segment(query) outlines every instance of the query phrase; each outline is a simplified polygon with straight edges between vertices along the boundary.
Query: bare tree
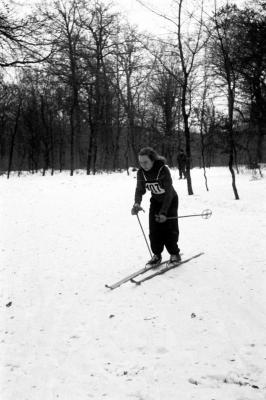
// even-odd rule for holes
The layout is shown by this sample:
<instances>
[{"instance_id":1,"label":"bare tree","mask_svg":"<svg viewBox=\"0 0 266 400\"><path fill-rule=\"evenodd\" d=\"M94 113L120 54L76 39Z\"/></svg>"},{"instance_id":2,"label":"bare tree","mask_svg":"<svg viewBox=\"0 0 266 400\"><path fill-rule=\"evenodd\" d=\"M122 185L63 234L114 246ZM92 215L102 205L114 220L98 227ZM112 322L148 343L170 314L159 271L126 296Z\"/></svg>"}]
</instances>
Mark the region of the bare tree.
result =
<instances>
[{"instance_id":1,"label":"bare tree","mask_svg":"<svg viewBox=\"0 0 266 400\"><path fill-rule=\"evenodd\" d=\"M142 1L138 0L139 3L143 5L151 11L168 21L174 26L175 32L172 41L172 54L176 54L177 65L180 65L180 69L178 75L174 74L161 59L162 64L173 76L181 86L181 106L185 140L186 154L187 158L186 165L186 173L188 193L189 195L193 194L191 175L190 173L191 167L191 136L190 127L191 107L192 95L196 77L196 69L200 66L197 63L197 57L201 52L205 45L207 40L204 35L203 12L203 0L201 1L199 17L195 17L192 11L188 13L189 20L193 23L193 32L187 33L183 32L183 14L185 11L183 4L183 0L175 0L174 4L177 9L177 18L169 17L146 6Z\"/></svg>"},{"instance_id":2,"label":"bare tree","mask_svg":"<svg viewBox=\"0 0 266 400\"><path fill-rule=\"evenodd\" d=\"M234 137L234 118L235 102L237 83L239 79L239 75L235 67L235 58L236 54L232 50L231 41L234 41L234 20L233 16L236 6L231 7L227 6L219 11L216 8L213 18L213 22L215 30L215 35L213 35L210 44L210 59L216 73L216 77L218 77L226 87L227 91L227 98L228 120L227 124L228 140L228 147L229 159L228 164L232 179L232 186L235 197L238 201L239 197L237 189L234 169L234 165L236 165L236 149ZM228 18L230 13L232 18Z\"/></svg>"},{"instance_id":3,"label":"bare tree","mask_svg":"<svg viewBox=\"0 0 266 400\"><path fill-rule=\"evenodd\" d=\"M13 66L19 66L28 64L39 63L47 59L51 54L51 43L45 40L43 35L45 27L46 21L37 17L36 15L29 15L18 20L17 14L14 9L2 2L0 5L0 45L1 49L0 58L0 67L5 68Z\"/></svg>"},{"instance_id":4,"label":"bare tree","mask_svg":"<svg viewBox=\"0 0 266 400\"><path fill-rule=\"evenodd\" d=\"M137 155L138 151L137 147L136 138L134 134L134 128L136 124L136 99L139 88L143 81L143 77L140 73L140 69L142 64L142 56L139 48L139 44L134 41L135 33L137 33L128 27L124 33L125 37L124 43L121 47L118 60L123 75L121 77L120 93L119 93L126 116L127 135L125 156L126 162L126 167L128 170L130 152L132 151L135 163L137 161Z\"/></svg>"},{"instance_id":5,"label":"bare tree","mask_svg":"<svg viewBox=\"0 0 266 400\"><path fill-rule=\"evenodd\" d=\"M112 85L111 78L113 74L113 69L110 65L110 58L115 52L115 41L116 33L117 15L110 10L110 4L105 4L99 0L95 0L91 3L87 4L83 2L82 16L80 11L80 25L86 38L86 47L82 50L83 66L87 79L84 81L83 86L87 94L88 118L90 128L90 132L87 161L87 172L89 175L91 168L94 174L96 170L97 159L104 158L102 152L99 151L99 147L110 142L110 135L111 117L110 112L112 91L109 86ZM106 133L106 125L108 125L108 130Z\"/></svg>"},{"instance_id":6,"label":"bare tree","mask_svg":"<svg viewBox=\"0 0 266 400\"><path fill-rule=\"evenodd\" d=\"M158 127L162 132L162 152L170 163L175 166L176 160L177 148L182 147L180 133L181 91L181 76L179 80L177 78L181 71L176 66L176 57L171 57L171 48L167 47L163 45L158 56L160 60L164 60L164 65L167 66L167 70L160 62L156 60L152 74L152 78L149 91L149 99L151 102L157 113L158 122L157 123Z\"/></svg>"},{"instance_id":7,"label":"bare tree","mask_svg":"<svg viewBox=\"0 0 266 400\"><path fill-rule=\"evenodd\" d=\"M205 51L205 56L203 62L203 81L199 88L199 99L198 103L194 109L195 115L198 121L200 138L201 148L201 163L203 170L206 190L209 191L207 176L206 167L206 150L205 139L208 133L210 122L211 124L211 113L213 109L212 99L210 100L208 99L211 85L210 81L210 77L208 69L208 65L206 61L206 48Z\"/></svg>"},{"instance_id":8,"label":"bare tree","mask_svg":"<svg viewBox=\"0 0 266 400\"><path fill-rule=\"evenodd\" d=\"M18 133L19 127L19 122L21 113L22 101L22 97L19 88L13 85L13 92L12 90L14 96L6 96L6 111L10 121L6 121L7 134L9 139L8 163L7 170L7 178L9 179L12 168L16 137Z\"/></svg>"},{"instance_id":9,"label":"bare tree","mask_svg":"<svg viewBox=\"0 0 266 400\"><path fill-rule=\"evenodd\" d=\"M42 10L42 14L49 22L49 26L47 26L47 31L50 36L50 40L54 43L55 49L53 56L49 60L50 65L49 68L50 72L58 76L60 82L68 87L69 95L65 102L68 104L70 127L70 174L73 175L77 163L75 159L76 157L76 149L79 145L80 123L79 95L80 87L80 53L82 44L81 35L81 28L79 23L80 15L80 0L71 0L67 2L59 0L53 3L53 8Z\"/></svg>"},{"instance_id":10,"label":"bare tree","mask_svg":"<svg viewBox=\"0 0 266 400\"><path fill-rule=\"evenodd\" d=\"M150 72L149 64L143 47L139 40L135 40L139 32L127 24L122 28L118 39L119 45L116 50L117 68L117 78L120 80L115 89L121 106L122 122L126 135L124 155L126 167L128 171L130 159L136 165L138 161L137 156L140 144L139 130L142 118L141 113L143 111L145 100L144 92Z\"/></svg>"},{"instance_id":11,"label":"bare tree","mask_svg":"<svg viewBox=\"0 0 266 400\"><path fill-rule=\"evenodd\" d=\"M266 133L265 127L266 119L266 83L265 79L266 57L266 44L265 40L266 30L266 2L255 1L254 9L247 7L242 10L237 10L236 15L236 22L239 30L235 34L235 39L232 43L232 50L236 55L236 63L235 67L241 76L241 90L243 97L244 108L245 114L248 112L250 121L250 129L252 132L252 137L257 137L256 149L256 153L251 156L251 164L255 165L262 162L263 156L263 144ZM246 119L244 114L243 118Z\"/></svg>"}]
</instances>

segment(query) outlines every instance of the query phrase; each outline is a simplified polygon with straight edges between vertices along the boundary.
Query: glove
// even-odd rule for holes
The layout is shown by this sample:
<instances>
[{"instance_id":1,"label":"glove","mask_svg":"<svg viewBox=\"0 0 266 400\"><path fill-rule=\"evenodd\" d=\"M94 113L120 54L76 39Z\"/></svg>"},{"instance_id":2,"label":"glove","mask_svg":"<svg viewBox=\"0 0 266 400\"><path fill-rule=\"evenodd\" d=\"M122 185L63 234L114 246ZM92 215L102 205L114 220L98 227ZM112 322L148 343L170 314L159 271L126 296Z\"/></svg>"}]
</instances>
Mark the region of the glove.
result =
<instances>
[{"instance_id":1,"label":"glove","mask_svg":"<svg viewBox=\"0 0 266 400\"><path fill-rule=\"evenodd\" d=\"M162 214L158 214L160 215L155 215L155 218L156 222L161 223L162 223L166 222L167 218L166 215Z\"/></svg>"},{"instance_id":2,"label":"glove","mask_svg":"<svg viewBox=\"0 0 266 400\"><path fill-rule=\"evenodd\" d=\"M137 215L139 211L144 211L142 207L137 203L135 203L132 208L131 213L133 215Z\"/></svg>"}]
</instances>

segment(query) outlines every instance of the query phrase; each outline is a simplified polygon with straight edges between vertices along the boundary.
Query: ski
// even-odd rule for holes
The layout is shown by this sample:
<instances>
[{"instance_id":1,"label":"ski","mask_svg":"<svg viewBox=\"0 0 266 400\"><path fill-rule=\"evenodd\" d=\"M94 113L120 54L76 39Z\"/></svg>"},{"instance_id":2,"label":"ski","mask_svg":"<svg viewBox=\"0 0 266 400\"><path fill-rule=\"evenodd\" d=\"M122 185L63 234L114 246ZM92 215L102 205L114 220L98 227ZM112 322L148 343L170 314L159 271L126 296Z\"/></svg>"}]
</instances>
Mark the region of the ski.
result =
<instances>
[{"instance_id":1,"label":"ski","mask_svg":"<svg viewBox=\"0 0 266 400\"><path fill-rule=\"evenodd\" d=\"M145 267L129 275L117 282L111 285L107 285L106 283L105 287L110 289L112 290L119 287L120 286L125 283L130 281L140 275L144 274L144 273L153 269L156 269L152 266L148 267ZM169 261L165 261L161 263L155 268L159 268L164 265Z\"/></svg>"},{"instance_id":2,"label":"ski","mask_svg":"<svg viewBox=\"0 0 266 400\"><path fill-rule=\"evenodd\" d=\"M186 259L173 264L169 264L169 262L165 263L167 264L165 267L161 268L157 271L156 271L149 275L144 277L144 278L137 280L136 281L133 277L129 280L137 285L139 285L144 282L155 277L156 276L161 275L172 269L173 269L194 259L199 257L205 253L202 252Z\"/></svg>"}]
</instances>

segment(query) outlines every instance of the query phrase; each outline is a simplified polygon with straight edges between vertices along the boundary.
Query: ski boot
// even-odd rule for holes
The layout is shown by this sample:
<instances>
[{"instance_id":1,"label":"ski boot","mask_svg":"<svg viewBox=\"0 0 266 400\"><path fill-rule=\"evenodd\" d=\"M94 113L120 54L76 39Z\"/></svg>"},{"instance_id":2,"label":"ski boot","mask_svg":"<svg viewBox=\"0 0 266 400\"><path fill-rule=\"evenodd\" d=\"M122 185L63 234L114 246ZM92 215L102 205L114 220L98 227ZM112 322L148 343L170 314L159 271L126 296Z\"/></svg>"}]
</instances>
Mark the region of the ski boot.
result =
<instances>
[{"instance_id":1,"label":"ski boot","mask_svg":"<svg viewBox=\"0 0 266 400\"><path fill-rule=\"evenodd\" d=\"M150 267L154 268L158 267L161 263L162 259L161 255L157 255L155 254L148 262L146 265L147 268L151 268Z\"/></svg>"},{"instance_id":2,"label":"ski boot","mask_svg":"<svg viewBox=\"0 0 266 400\"><path fill-rule=\"evenodd\" d=\"M181 257L179 253L178 254L174 254L170 255L170 259L168 263L168 266L175 265L173 264L177 264L181 261Z\"/></svg>"}]
</instances>

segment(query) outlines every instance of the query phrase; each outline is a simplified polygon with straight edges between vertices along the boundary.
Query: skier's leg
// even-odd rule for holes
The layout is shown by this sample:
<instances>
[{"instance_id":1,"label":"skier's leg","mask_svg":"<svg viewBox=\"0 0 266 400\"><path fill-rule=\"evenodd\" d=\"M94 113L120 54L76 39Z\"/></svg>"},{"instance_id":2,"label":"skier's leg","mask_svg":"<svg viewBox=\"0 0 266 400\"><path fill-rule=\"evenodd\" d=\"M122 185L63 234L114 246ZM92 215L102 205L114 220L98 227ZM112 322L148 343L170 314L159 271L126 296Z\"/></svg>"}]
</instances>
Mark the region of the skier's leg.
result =
<instances>
[{"instance_id":1,"label":"skier's leg","mask_svg":"<svg viewBox=\"0 0 266 400\"><path fill-rule=\"evenodd\" d=\"M159 213L161 205L161 204L156 202L151 199L149 214L149 235L152 252L157 255L159 255L163 252L164 244L163 236L162 227L160 223L156 222L155 217L155 215Z\"/></svg>"},{"instance_id":2,"label":"skier's leg","mask_svg":"<svg viewBox=\"0 0 266 400\"><path fill-rule=\"evenodd\" d=\"M174 219L167 220L165 223L161 224L164 225L164 243L169 254L174 255L179 255L180 251L178 245L179 233L178 218ZM176 196L173 200L168 211L167 217L177 217L178 215L178 197Z\"/></svg>"}]
</instances>

